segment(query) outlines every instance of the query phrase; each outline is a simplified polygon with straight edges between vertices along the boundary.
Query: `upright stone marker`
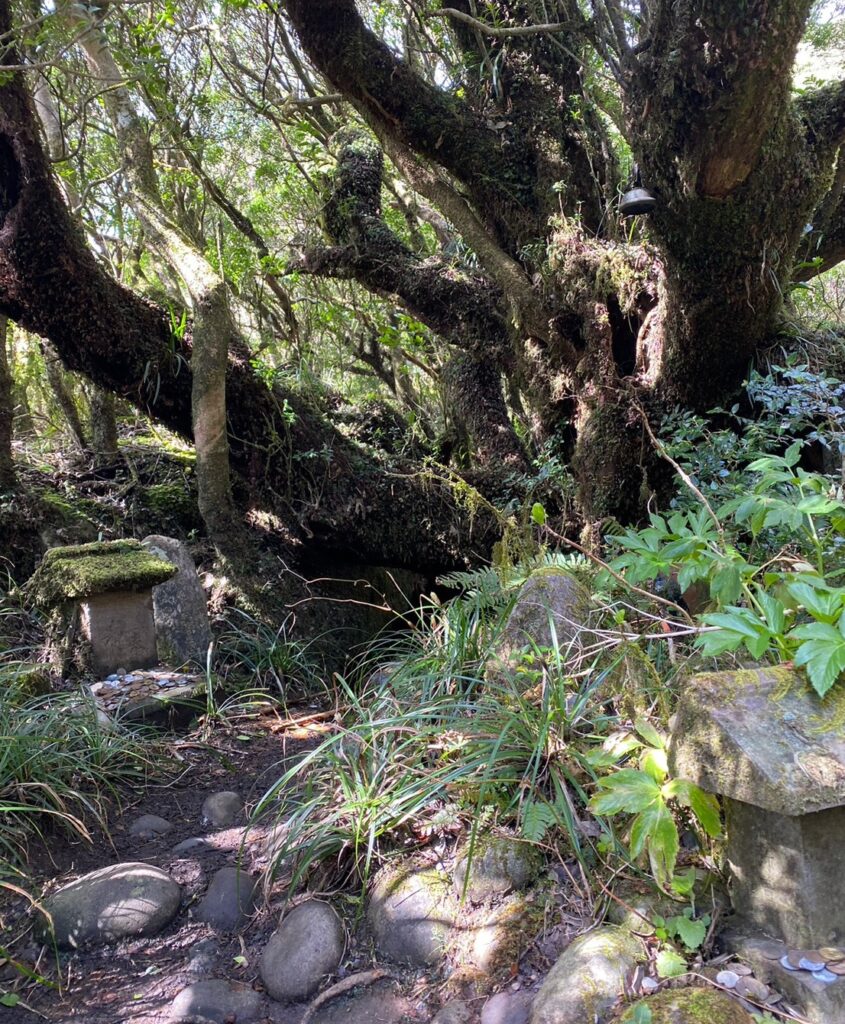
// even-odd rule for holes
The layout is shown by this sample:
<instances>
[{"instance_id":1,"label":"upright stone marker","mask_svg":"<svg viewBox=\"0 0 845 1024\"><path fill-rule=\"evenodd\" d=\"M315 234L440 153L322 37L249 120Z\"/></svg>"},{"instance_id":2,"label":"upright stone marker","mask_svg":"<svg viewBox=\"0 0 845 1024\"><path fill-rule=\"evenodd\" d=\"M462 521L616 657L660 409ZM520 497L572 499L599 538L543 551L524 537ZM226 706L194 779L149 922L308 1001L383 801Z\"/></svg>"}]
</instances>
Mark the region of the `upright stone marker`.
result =
<instances>
[{"instance_id":1,"label":"upright stone marker","mask_svg":"<svg viewBox=\"0 0 845 1024\"><path fill-rule=\"evenodd\" d=\"M790 949L813 950L822 947L845 947L845 726L834 698L823 702L796 670L784 667L701 674L690 679L680 702L670 745L670 767L675 776L691 780L724 800L727 831L727 856L738 933L782 939ZM796 989L793 996L822 1021L845 1020L845 979L823 985L810 972L783 972L783 979Z\"/></svg>"},{"instance_id":2,"label":"upright stone marker","mask_svg":"<svg viewBox=\"0 0 845 1024\"><path fill-rule=\"evenodd\" d=\"M153 599L156 639L159 661L177 667L189 663L205 666L211 636L205 596L197 574L194 562L185 545L176 539L152 534L144 539L143 546L154 556L170 562L177 570L173 578L153 588Z\"/></svg>"}]
</instances>

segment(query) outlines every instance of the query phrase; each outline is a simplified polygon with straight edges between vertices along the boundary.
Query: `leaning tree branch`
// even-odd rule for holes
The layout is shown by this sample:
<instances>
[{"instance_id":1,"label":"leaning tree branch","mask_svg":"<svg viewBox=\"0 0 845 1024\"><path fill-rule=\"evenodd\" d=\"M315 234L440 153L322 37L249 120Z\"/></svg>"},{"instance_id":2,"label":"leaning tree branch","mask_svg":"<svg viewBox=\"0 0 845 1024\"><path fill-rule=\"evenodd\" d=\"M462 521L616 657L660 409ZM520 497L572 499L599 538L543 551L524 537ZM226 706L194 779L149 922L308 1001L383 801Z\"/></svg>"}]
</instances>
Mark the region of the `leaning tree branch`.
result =
<instances>
[{"instance_id":1,"label":"leaning tree branch","mask_svg":"<svg viewBox=\"0 0 845 1024\"><path fill-rule=\"evenodd\" d=\"M407 247L382 219L381 200L383 153L374 139L362 129L352 128L341 130L336 137L337 163L330 195L324 207L325 229L334 245L309 248L290 267L312 275L354 279L379 295L398 296L410 313L452 344L471 353L478 359L489 359L502 370L513 365L513 350L501 308L505 305L502 292L487 280L438 257L423 259Z\"/></svg>"},{"instance_id":2,"label":"leaning tree branch","mask_svg":"<svg viewBox=\"0 0 845 1024\"><path fill-rule=\"evenodd\" d=\"M807 127L808 141L822 161L831 160L835 152L845 141L845 80L827 84L799 97L796 102L796 107Z\"/></svg>"},{"instance_id":3,"label":"leaning tree branch","mask_svg":"<svg viewBox=\"0 0 845 1024\"><path fill-rule=\"evenodd\" d=\"M824 221L820 216L814 223L812 232L806 240L807 244L799 253L799 269L793 274L793 280L800 282L807 281L830 269L845 260L845 195L842 191L842 181L837 200L827 212L823 201L820 213L824 212ZM844 163L840 155L834 187L840 175L839 165Z\"/></svg>"},{"instance_id":4,"label":"leaning tree branch","mask_svg":"<svg viewBox=\"0 0 845 1024\"><path fill-rule=\"evenodd\" d=\"M524 220L537 204L531 186L534 155L525 147L504 146L502 134L489 126L459 98L426 82L367 28L357 10L355 0L282 0L282 7L293 24L301 44L322 75L356 107L379 135L387 134L450 172L463 184L480 216L507 236L509 220Z\"/></svg>"},{"instance_id":5,"label":"leaning tree branch","mask_svg":"<svg viewBox=\"0 0 845 1024\"><path fill-rule=\"evenodd\" d=\"M69 214L40 143L34 116L20 73L0 77L0 311L31 332L51 340L67 366L117 394L184 437L191 437L191 338L173 335L168 312L119 285L97 262ZM231 461L244 483L247 501L280 517L289 542L306 555L310 547L373 563L437 569L466 562L466 551L486 554L497 530L489 517L477 515L470 525L449 487L409 466L395 466L391 472L324 421L294 392L268 387L254 373L245 354L237 350L229 355L226 384ZM0 0L0 33L10 27L8 0ZM5 52L6 63L17 64L13 51Z\"/></svg>"}]
</instances>

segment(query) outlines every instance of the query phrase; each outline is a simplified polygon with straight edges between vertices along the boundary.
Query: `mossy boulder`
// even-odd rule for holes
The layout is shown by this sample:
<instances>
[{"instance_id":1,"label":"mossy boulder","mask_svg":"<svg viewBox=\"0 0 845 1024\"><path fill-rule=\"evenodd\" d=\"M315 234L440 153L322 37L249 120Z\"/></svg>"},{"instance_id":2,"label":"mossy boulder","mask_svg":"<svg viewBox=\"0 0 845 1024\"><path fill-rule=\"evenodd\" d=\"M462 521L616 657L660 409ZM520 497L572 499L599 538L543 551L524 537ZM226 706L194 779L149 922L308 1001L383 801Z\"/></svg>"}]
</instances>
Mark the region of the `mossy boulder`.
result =
<instances>
[{"instance_id":1,"label":"mossy boulder","mask_svg":"<svg viewBox=\"0 0 845 1024\"><path fill-rule=\"evenodd\" d=\"M493 905L486 904L462 915L452 933L448 957L455 967L450 976L450 985L454 988L461 987L466 991L473 989L478 995L488 993L492 983L504 983L512 978L514 967L543 929L546 906L546 892L531 891L527 893L514 893Z\"/></svg>"},{"instance_id":2,"label":"mossy boulder","mask_svg":"<svg viewBox=\"0 0 845 1024\"><path fill-rule=\"evenodd\" d=\"M45 664L33 662L19 662L4 666L0 675L0 687L6 696L10 694L16 699L24 700L45 695L53 690L53 681L50 667Z\"/></svg>"},{"instance_id":3,"label":"mossy boulder","mask_svg":"<svg viewBox=\"0 0 845 1024\"><path fill-rule=\"evenodd\" d=\"M649 884L624 880L613 890L617 899L612 901L607 916L609 921L636 935L649 936L654 934L655 928L653 922L656 917L666 918L680 912L678 903Z\"/></svg>"},{"instance_id":4,"label":"mossy boulder","mask_svg":"<svg viewBox=\"0 0 845 1024\"><path fill-rule=\"evenodd\" d=\"M153 483L136 487L132 497L132 504L136 520L149 525L159 534L164 530L185 534L192 530L201 528L202 523L198 508L196 490L189 481Z\"/></svg>"},{"instance_id":5,"label":"mossy boulder","mask_svg":"<svg viewBox=\"0 0 845 1024\"><path fill-rule=\"evenodd\" d=\"M638 1007L646 1007L651 1011L650 1024L753 1024L754 1019L737 1000L718 990L691 988L666 991L638 1002L627 1008L616 1020L617 1024L636 1024Z\"/></svg>"},{"instance_id":6,"label":"mossy boulder","mask_svg":"<svg viewBox=\"0 0 845 1024\"><path fill-rule=\"evenodd\" d=\"M497 676L503 673L511 673L518 668L525 652L557 648L564 661L576 654L590 634L587 626L590 610L590 594L586 587L571 573L559 567L548 567L534 571L523 585L499 637L495 654L488 666L488 676Z\"/></svg>"},{"instance_id":7,"label":"mossy boulder","mask_svg":"<svg viewBox=\"0 0 845 1024\"><path fill-rule=\"evenodd\" d=\"M406 862L397 866L389 865L376 876L370 892L367 918L370 930L381 952L394 961L422 967L435 965L445 952L458 911L458 905L447 876L431 867Z\"/></svg>"},{"instance_id":8,"label":"mossy boulder","mask_svg":"<svg viewBox=\"0 0 845 1024\"><path fill-rule=\"evenodd\" d=\"M612 926L604 926L576 938L557 960L542 985L532 1007L531 1024L584 1024L589 1021L604 1024L625 990L626 977L636 964L646 958L643 943L623 928Z\"/></svg>"},{"instance_id":9,"label":"mossy boulder","mask_svg":"<svg viewBox=\"0 0 845 1024\"><path fill-rule=\"evenodd\" d=\"M176 566L152 554L136 540L124 540L51 548L46 552L39 567L25 587L28 598L41 607L50 607L115 591L143 591L169 580L177 571Z\"/></svg>"},{"instance_id":10,"label":"mossy boulder","mask_svg":"<svg viewBox=\"0 0 845 1024\"><path fill-rule=\"evenodd\" d=\"M458 856L453 875L457 894L476 903L512 891L524 889L538 876L543 864L543 857L537 848L512 836L480 836L472 849L467 846Z\"/></svg>"}]
</instances>

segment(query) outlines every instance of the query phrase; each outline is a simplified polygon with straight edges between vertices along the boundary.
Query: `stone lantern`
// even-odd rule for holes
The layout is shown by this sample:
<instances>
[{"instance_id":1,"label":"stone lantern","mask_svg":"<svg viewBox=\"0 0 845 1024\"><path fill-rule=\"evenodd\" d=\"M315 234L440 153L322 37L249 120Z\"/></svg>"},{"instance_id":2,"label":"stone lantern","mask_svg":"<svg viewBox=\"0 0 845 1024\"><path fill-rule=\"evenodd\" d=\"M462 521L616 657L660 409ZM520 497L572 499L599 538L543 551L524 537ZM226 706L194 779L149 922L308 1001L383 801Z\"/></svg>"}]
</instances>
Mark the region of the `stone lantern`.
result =
<instances>
[{"instance_id":1,"label":"stone lantern","mask_svg":"<svg viewBox=\"0 0 845 1024\"><path fill-rule=\"evenodd\" d=\"M721 797L725 811L732 906L736 913L734 946L750 958L759 972L824 1022L845 1021L845 978L799 969L774 954L840 948L845 959L845 716L842 703L833 695L823 702L810 688L802 674L791 668L780 667L698 674L688 682L679 704L670 742L670 766L673 774Z\"/></svg>"}]
</instances>

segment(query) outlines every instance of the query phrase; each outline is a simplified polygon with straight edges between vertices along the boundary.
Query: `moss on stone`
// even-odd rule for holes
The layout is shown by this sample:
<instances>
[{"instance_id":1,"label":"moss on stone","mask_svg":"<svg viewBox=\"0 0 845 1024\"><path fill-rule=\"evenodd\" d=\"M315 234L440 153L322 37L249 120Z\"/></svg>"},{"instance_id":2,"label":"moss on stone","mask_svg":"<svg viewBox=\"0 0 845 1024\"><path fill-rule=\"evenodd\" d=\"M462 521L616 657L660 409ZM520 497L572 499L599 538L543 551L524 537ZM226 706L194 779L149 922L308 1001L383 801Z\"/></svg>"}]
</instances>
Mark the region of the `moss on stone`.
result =
<instances>
[{"instance_id":1,"label":"moss on stone","mask_svg":"<svg viewBox=\"0 0 845 1024\"><path fill-rule=\"evenodd\" d=\"M164 582L172 577L177 571L174 565L151 554L137 540L121 540L53 548L47 551L38 569L26 586L27 595L36 604L45 607L113 591L143 591Z\"/></svg>"},{"instance_id":2,"label":"moss on stone","mask_svg":"<svg viewBox=\"0 0 845 1024\"><path fill-rule=\"evenodd\" d=\"M687 988L662 992L647 999L641 1000L626 1009L617 1020L617 1024L634 1024L637 1007L646 1006L651 1012L650 1024L752 1024L753 1019L738 1001L722 992L709 989Z\"/></svg>"}]
</instances>

